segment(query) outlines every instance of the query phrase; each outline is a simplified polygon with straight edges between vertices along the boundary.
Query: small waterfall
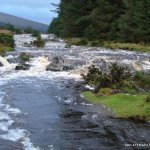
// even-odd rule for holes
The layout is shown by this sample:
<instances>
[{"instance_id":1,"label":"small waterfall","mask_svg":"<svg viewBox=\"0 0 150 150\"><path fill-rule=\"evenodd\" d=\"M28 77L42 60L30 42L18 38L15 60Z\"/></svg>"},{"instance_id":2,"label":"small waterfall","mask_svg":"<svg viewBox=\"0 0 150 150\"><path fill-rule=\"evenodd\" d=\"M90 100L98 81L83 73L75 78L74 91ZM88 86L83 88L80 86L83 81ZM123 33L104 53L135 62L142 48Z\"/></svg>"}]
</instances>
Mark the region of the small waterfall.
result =
<instances>
[{"instance_id":1,"label":"small waterfall","mask_svg":"<svg viewBox=\"0 0 150 150\"><path fill-rule=\"evenodd\" d=\"M33 58L32 62L31 63L32 67L31 65L30 71L33 72L39 72L46 71L46 68L49 64L50 63L47 57L42 56L42 57Z\"/></svg>"},{"instance_id":2,"label":"small waterfall","mask_svg":"<svg viewBox=\"0 0 150 150\"><path fill-rule=\"evenodd\" d=\"M0 56L0 61L3 65L5 67L9 67L10 65L8 61L3 57Z\"/></svg>"},{"instance_id":3,"label":"small waterfall","mask_svg":"<svg viewBox=\"0 0 150 150\"><path fill-rule=\"evenodd\" d=\"M15 68L16 64L11 64L8 62L6 58L0 56L0 62L1 62L3 66L1 67L0 68L1 70L6 71L11 70Z\"/></svg>"}]
</instances>

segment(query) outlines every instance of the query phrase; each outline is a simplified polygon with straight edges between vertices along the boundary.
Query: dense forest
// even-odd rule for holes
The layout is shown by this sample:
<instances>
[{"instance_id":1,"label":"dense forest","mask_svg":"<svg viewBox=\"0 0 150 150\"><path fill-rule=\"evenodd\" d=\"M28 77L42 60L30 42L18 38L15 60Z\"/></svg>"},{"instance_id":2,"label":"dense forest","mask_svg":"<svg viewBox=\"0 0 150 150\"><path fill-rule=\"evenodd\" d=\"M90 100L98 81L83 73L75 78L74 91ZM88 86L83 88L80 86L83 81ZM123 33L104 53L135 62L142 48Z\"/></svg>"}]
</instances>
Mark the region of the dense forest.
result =
<instances>
[{"instance_id":1,"label":"dense forest","mask_svg":"<svg viewBox=\"0 0 150 150\"><path fill-rule=\"evenodd\" d=\"M53 19L52 23L51 23L49 28L49 32L53 33L61 37L82 37L86 38L90 40L101 40L116 41L123 42L150 43L150 0L61 0L61 3L57 6L56 10L58 13L58 17Z\"/></svg>"}]
</instances>

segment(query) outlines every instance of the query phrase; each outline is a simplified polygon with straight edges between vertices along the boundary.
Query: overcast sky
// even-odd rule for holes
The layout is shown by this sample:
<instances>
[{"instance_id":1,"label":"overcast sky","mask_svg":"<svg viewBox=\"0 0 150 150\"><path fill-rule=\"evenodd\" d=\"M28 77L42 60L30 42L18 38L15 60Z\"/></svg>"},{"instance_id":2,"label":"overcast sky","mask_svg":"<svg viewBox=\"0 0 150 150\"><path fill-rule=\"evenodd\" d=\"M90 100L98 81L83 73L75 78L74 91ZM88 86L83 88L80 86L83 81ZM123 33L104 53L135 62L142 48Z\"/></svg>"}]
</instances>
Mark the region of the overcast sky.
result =
<instances>
[{"instance_id":1,"label":"overcast sky","mask_svg":"<svg viewBox=\"0 0 150 150\"><path fill-rule=\"evenodd\" d=\"M13 15L25 18L26 19L27 19L40 22L42 23L49 24L51 22L52 18L56 16L57 14L54 13L49 10L55 10L54 6L51 5L51 3L58 3L61 1L59 0L0 0L0 12L2 12Z\"/></svg>"}]
</instances>

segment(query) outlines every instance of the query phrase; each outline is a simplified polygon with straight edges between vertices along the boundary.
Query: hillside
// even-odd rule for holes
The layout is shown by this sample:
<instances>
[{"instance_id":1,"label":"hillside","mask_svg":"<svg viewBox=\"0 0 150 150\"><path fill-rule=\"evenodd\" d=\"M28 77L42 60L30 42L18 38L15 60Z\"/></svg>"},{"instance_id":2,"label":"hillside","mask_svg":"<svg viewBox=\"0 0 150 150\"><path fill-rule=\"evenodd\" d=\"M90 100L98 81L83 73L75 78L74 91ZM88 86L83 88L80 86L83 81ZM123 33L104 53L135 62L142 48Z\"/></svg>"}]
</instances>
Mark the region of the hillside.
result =
<instances>
[{"instance_id":1,"label":"hillside","mask_svg":"<svg viewBox=\"0 0 150 150\"><path fill-rule=\"evenodd\" d=\"M11 15L3 13L0 12L0 24L4 24L9 23L19 28L24 28L22 29L29 27L33 28L34 29L42 32L46 32L48 28L48 25L43 24L38 22L32 21L18 17Z\"/></svg>"}]
</instances>

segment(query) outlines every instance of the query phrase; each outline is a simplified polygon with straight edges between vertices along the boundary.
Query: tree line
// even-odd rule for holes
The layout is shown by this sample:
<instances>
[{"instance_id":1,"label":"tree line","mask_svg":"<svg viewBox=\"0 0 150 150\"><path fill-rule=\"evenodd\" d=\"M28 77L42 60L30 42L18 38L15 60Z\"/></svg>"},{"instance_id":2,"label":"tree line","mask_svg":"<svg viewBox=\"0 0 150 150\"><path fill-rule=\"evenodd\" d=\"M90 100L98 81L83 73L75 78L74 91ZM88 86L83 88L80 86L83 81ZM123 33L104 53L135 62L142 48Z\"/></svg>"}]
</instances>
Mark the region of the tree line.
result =
<instances>
[{"instance_id":1,"label":"tree line","mask_svg":"<svg viewBox=\"0 0 150 150\"><path fill-rule=\"evenodd\" d=\"M61 37L82 37L86 38L90 40L100 40L117 41L122 42L149 43L150 41L150 0L61 0L60 4L57 7L58 17L54 18L49 27L49 32L57 35Z\"/></svg>"}]
</instances>

